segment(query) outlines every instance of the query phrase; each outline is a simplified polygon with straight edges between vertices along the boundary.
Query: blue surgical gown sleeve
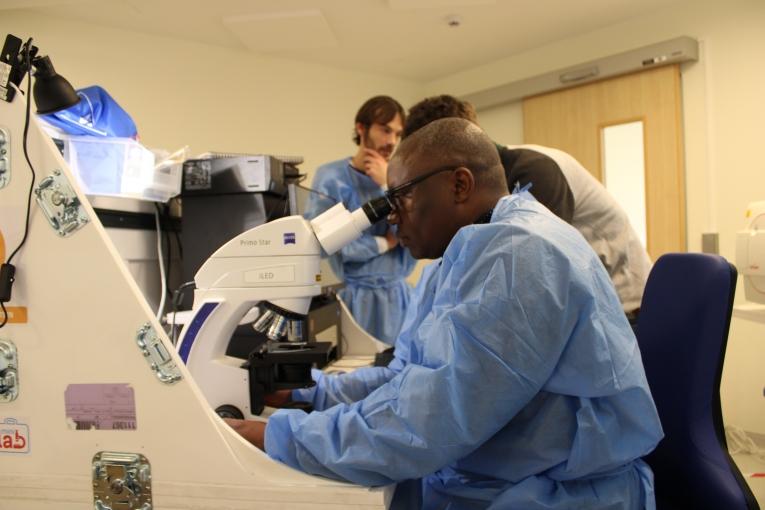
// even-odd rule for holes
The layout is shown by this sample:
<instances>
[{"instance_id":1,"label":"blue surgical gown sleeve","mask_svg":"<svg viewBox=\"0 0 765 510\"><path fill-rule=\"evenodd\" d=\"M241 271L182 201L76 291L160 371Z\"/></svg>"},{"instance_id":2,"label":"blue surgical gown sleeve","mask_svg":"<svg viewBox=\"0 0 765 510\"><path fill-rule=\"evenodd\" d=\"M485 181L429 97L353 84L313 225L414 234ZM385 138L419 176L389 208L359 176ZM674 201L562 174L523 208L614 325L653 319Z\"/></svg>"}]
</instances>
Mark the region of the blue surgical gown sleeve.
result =
<instances>
[{"instance_id":1,"label":"blue surgical gown sleeve","mask_svg":"<svg viewBox=\"0 0 765 510\"><path fill-rule=\"evenodd\" d=\"M439 291L416 328L405 329L399 342L421 344L421 349L411 354L412 360L396 376L357 403L336 405L322 412L280 411L271 416L266 431L266 452L272 457L305 472L372 486L425 476L465 456L494 435L535 396L550 377L565 346L566 330L572 327L577 310L572 302L577 298L567 286L569 267L553 247L535 241L532 236L508 234L507 229L493 224L462 228L451 242L443 258L435 283ZM520 277L532 273L534 278Z\"/></svg>"},{"instance_id":2,"label":"blue surgical gown sleeve","mask_svg":"<svg viewBox=\"0 0 765 510\"><path fill-rule=\"evenodd\" d=\"M352 403L363 399L380 386L386 383L395 376L395 372L386 367L362 367L348 373L340 374L324 374L319 371L312 371L312 375L316 385L310 388L293 390L292 395L293 400L310 402L315 410L319 411L327 409L341 403Z\"/></svg>"},{"instance_id":3,"label":"blue surgical gown sleeve","mask_svg":"<svg viewBox=\"0 0 765 510\"><path fill-rule=\"evenodd\" d=\"M376 241L372 235L368 233L365 233L359 238L342 248L339 252L346 262L363 262L380 255L380 252Z\"/></svg>"}]
</instances>

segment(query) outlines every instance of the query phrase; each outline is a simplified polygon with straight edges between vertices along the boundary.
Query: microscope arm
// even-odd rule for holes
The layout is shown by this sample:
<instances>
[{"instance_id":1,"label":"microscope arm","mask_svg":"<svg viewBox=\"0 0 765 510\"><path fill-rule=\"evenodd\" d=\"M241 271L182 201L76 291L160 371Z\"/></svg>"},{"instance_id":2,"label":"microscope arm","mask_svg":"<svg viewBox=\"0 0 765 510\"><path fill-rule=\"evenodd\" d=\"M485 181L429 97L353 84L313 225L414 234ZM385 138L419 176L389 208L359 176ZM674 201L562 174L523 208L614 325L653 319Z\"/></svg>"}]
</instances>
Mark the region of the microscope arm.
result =
<instances>
[{"instance_id":1,"label":"microscope arm","mask_svg":"<svg viewBox=\"0 0 765 510\"><path fill-rule=\"evenodd\" d=\"M254 326L274 341L280 339L289 321L296 321L307 314L312 297L321 293L319 266L322 248L330 255L355 239L374 222L386 217L390 209L388 199L382 196L351 213L340 203L310 222L299 216L291 216L258 226L236 237L219 248L203 265L195 276L196 286L192 318L183 329L178 348L181 357L209 402L216 409L225 407L238 409L244 417L252 417L262 411L262 391L254 395L251 387L259 381L250 381L251 374L242 369L242 359L225 355L229 341L240 319L253 307L261 303L267 310Z\"/></svg>"}]
</instances>

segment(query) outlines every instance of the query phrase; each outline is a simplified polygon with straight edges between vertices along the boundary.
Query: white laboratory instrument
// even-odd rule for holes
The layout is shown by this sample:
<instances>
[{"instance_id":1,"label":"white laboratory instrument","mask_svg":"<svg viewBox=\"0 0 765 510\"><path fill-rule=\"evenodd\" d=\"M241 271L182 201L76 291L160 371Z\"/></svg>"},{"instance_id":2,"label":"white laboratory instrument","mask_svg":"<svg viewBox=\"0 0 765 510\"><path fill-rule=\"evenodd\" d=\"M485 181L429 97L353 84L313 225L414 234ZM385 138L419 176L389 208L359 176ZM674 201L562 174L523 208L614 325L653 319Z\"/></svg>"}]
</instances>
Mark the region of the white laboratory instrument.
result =
<instances>
[{"instance_id":1,"label":"white laboratory instrument","mask_svg":"<svg viewBox=\"0 0 765 510\"><path fill-rule=\"evenodd\" d=\"M265 394L275 390L303 387L311 384L311 365L327 354L323 343L310 344L305 341L304 329L311 298L321 292L319 267L322 247L329 255L360 236L362 231L375 222L385 218L390 210L389 202L384 197L371 201L351 214L341 203L309 222L299 216L286 217L253 228L239 235L218 249L202 266L195 276L195 291L192 317L181 333L178 352L212 407L223 417L252 418L263 411ZM262 311L253 328L267 335L269 341L244 364L240 358L226 355L229 339L242 317L258 304Z\"/></svg>"},{"instance_id":2,"label":"white laboratory instrument","mask_svg":"<svg viewBox=\"0 0 765 510\"><path fill-rule=\"evenodd\" d=\"M0 507L17 510L101 508L115 510L155 508L209 510L349 508L385 509L391 493L390 489L371 489L307 475L274 461L240 437L216 415L162 329L57 149L31 116L27 139L28 156L36 172L26 242L13 260L16 270L11 299L4 303L9 320L0 333ZM33 177L24 155L25 97L17 92L10 102L0 101L0 144L4 170L0 182L0 258L5 261L24 236L28 194ZM288 308L301 311L299 292L286 290L278 296L269 296ZM307 277L314 267L310 263L304 272L296 269L295 277ZM309 240L303 257L318 246ZM303 289L309 296L316 288L309 284ZM254 277L245 271L241 278ZM276 255L282 263L289 258Z\"/></svg>"},{"instance_id":3,"label":"white laboratory instrument","mask_svg":"<svg viewBox=\"0 0 765 510\"><path fill-rule=\"evenodd\" d=\"M738 232L736 238L736 265L738 270L743 277L746 300L754 303L765 304L765 201L750 203L746 210L747 228Z\"/></svg>"}]
</instances>

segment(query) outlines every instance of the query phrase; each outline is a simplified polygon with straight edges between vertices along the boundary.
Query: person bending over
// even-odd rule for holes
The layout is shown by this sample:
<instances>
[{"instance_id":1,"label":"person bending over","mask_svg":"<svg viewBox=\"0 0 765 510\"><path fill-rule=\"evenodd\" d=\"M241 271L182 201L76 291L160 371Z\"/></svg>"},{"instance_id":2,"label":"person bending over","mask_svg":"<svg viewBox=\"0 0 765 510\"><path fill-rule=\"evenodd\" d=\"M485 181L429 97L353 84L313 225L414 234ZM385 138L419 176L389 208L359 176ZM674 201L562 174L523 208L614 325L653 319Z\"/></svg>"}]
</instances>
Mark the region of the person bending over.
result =
<instances>
[{"instance_id":1,"label":"person bending over","mask_svg":"<svg viewBox=\"0 0 765 510\"><path fill-rule=\"evenodd\" d=\"M631 323L636 323L643 292L651 266L650 258L633 228L625 211L601 183L590 174L575 158L561 150L537 145L523 145L505 146L496 144L503 165L510 190L530 186L529 192L541 203L562 219L575 227L585 238L599 257L615 286L625 312ZM441 95L424 99L410 108L405 124L404 138L436 119L452 117L462 118L478 124L476 112L471 104L448 95Z\"/></svg>"}]
</instances>

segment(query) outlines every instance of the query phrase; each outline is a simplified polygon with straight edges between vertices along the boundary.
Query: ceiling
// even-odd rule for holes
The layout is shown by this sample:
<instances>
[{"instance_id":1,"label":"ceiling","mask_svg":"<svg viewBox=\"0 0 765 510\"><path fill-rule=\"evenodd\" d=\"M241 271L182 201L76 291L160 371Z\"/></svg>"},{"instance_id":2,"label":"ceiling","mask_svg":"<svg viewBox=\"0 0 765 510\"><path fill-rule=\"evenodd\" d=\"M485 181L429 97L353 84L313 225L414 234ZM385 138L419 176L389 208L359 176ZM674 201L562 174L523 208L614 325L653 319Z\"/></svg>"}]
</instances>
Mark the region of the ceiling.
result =
<instances>
[{"instance_id":1,"label":"ceiling","mask_svg":"<svg viewBox=\"0 0 765 510\"><path fill-rule=\"evenodd\" d=\"M537 47L604 27L684 1L678 0L222 0L200 2L189 0L0 0L0 12L19 9L36 11L49 16L254 52L258 54L318 63L351 70L384 74L422 82L426 82Z\"/></svg>"}]
</instances>

